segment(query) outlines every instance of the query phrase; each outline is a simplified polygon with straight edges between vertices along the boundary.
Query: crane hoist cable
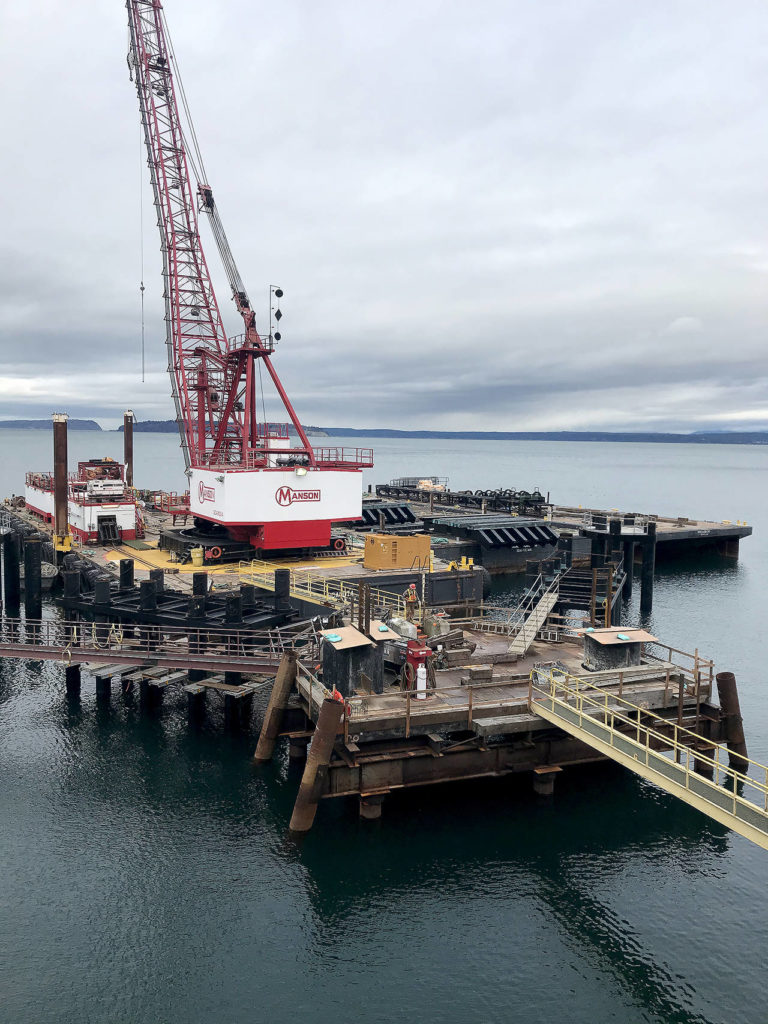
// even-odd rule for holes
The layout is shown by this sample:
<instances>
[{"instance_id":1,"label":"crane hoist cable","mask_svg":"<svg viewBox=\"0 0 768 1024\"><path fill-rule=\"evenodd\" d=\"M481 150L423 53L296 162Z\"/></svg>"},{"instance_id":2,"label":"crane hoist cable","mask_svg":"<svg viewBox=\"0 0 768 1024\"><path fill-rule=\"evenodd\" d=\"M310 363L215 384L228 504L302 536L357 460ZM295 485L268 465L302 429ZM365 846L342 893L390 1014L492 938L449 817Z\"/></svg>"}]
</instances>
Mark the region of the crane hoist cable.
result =
<instances>
[{"instance_id":1,"label":"crane hoist cable","mask_svg":"<svg viewBox=\"0 0 768 1024\"><path fill-rule=\"evenodd\" d=\"M145 383L145 296L144 273L144 214L143 191L144 185L143 166L144 143L142 126L140 126L139 147L139 173L140 225L140 293L141 315L141 382Z\"/></svg>"}]
</instances>

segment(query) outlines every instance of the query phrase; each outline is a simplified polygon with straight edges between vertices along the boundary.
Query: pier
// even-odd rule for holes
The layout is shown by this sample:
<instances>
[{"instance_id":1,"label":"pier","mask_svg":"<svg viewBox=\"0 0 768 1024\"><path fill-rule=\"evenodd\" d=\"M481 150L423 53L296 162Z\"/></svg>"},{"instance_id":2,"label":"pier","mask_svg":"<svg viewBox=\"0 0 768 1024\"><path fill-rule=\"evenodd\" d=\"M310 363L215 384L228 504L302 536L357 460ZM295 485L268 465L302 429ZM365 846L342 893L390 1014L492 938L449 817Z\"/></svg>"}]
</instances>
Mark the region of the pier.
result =
<instances>
[{"instance_id":1,"label":"pier","mask_svg":"<svg viewBox=\"0 0 768 1024\"><path fill-rule=\"evenodd\" d=\"M388 532L425 531L434 536L433 546L443 559L471 558L492 573L522 572L528 559L550 557L560 536L570 536L581 542L580 555L586 559L591 551L604 551L606 534L617 532L627 548L627 558L650 561L649 549L653 547L653 562L712 553L728 559L738 559L740 541L752 535L752 527L745 522L717 522L693 518L564 505L550 502L548 494L508 489L468 492L435 490L393 483L376 485L376 497L367 499L363 507L364 528L374 528L374 513Z\"/></svg>"},{"instance_id":2,"label":"pier","mask_svg":"<svg viewBox=\"0 0 768 1024\"><path fill-rule=\"evenodd\" d=\"M4 606L0 629L0 659L59 662L66 699L79 697L83 671L93 676L98 705L139 694L142 707L155 714L172 713L162 700L170 688L183 692L191 726L199 722L210 694L223 700L227 724L248 731L256 692L269 695L254 755L256 765L270 761L281 738L287 740L289 760L305 764L289 827L296 833L310 830L325 799L354 798L364 820L379 818L388 795L415 787L525 773L540 797L553 796L559 775L611 759L768 849L768 769L748 759L734 678L699 653L676 650L641 628L621 625L638 569L641 617L652 610L655 566L661 552L713 550L733 559L751 527L555 505L539 491L429 492L403 479L364 503L362 520L348 524L323 556L228 557L248 552L248 545L198 547L194 553L175 521L188 515L187 497L159 495L141 515L141 536L98 535L103 544L72 544L61 513L47 521L26 508L7 509L0 520ZM525 592L516 608L500 608L484 603L488 569L525 572ZM46 561L60 570L62 618L43 615L42 568ZM126 421L126 473L134 478L130 425ZM62 424L54 448L61 453Z\"/></svg>"},{"instance_id":3,"label":"pier","mask_svg":"<svg viewBox=\"0 0 768 1024\"><path fill-rule=\"evenodd\" d=\"M596 761L613 760L763 847L768 849L768 768L748 759L734 679L704 656L675 649L645 631L615 623L627 581L625 540L609 523L607 552L593 554L589 570L574 565L573 551L561 537L557 556L540 563L529 562L527 592L517 609L472 608L451 617L420 602L417 626L396 599L360 583L347 591L328 591L327 616L254 630L242 622L242 592L224 598L219 618L173 625L162 611L163 582L156 573L140 584L138 605L119 601L130 590L124 561L119 580L97 581L91 605L71 586L76 574L68 569L70 603L79 614L63 619L4 614L0 623L0 659L57 661L62 667L62 695L79 698L83 670L94 676L97 705L139 694L143 709L163 714L163 695L172 687L184 693L190 725L200 720L209 693L223 699L226 723L240 730L249 729L254 693L266 689L270 695L253 758L258 765L270 760L281 737L288 741L290 760L306 762L289 827L299 833L312 828L325 799L353 798L364 820L379 818L388 795L415 787L520 774L529 775L534 792L544 799L554 794L559 774ZM17 600L18 540L7 524L3 541L3 594ZM291 595L290 572L272 578L274 613ZM205 611L207 578L198 572L192 588L206 593L185 598ZM405 625L395 629L376 615L380 611ZM39 538L27 538L26 550L39 551ZM33 586L36 555L26 556Z\"/></svg>"}]
</instances>

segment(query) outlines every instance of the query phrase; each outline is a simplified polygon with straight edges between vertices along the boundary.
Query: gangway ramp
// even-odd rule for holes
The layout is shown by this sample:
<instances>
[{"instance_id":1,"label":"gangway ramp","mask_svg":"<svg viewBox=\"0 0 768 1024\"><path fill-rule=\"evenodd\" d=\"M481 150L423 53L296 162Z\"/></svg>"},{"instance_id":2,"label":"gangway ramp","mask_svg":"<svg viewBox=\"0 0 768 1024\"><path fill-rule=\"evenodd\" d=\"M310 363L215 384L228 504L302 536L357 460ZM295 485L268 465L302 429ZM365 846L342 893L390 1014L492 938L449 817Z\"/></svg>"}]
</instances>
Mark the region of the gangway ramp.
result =
<instances>
[{"instance_id":1,"label":"gangway ramp","mask_svg":"<svg viewBox=\"0 0 768 1024\"><path fill-rule=\"evenodd\" d=\"M728 751L719 744L633 703L615 693L592 685L588 680L553 669L534 669L530 676L529 704L530 710L572 736L765 849L768 849L768 767L748 758L739 758L745 769L744 773L726 765ZM712 780L694 770L694 763L712 773Z\"/></svg>"}]
</instances>

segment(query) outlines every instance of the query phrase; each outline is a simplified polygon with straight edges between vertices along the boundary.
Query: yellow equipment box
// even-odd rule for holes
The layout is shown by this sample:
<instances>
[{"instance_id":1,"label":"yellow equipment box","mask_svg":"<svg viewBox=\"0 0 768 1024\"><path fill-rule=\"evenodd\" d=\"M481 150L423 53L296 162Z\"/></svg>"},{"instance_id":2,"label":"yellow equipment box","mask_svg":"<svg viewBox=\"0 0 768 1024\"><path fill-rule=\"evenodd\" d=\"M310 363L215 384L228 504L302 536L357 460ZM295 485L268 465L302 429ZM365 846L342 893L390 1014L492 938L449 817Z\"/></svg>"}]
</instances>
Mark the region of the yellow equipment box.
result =
<instances>
[{"instance_id":1,"label":"yellow equipment box","mask_svg":"<svg viewBox=\"0 0 768 1024\"><path fill-rule=\"evenodd\" d=\"M429 569L430 562L431 540L427 535L404 535L370 534L366 537L364 557L364 566L369 569L378 570L398 568L399 569Z\"/></svg>"}]
</instances>

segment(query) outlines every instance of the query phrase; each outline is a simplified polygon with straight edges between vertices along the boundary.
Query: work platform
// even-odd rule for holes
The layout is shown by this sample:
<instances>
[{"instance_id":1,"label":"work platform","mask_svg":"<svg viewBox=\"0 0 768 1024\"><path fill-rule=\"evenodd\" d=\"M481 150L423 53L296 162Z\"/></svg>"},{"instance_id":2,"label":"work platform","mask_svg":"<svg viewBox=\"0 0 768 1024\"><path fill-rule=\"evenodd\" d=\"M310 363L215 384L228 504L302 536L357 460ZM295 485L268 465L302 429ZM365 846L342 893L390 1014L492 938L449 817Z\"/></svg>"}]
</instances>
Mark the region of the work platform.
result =
<instances>
[{"instance_id":1,"label":"work platform","mask_svg":"<svg viewBox=\"0 0 768 1024\"><path fill-rule=\"evenodd\" d=\"M536 492L541 501L527 504L526 492L438 492L414 488L394 488L390 485L378 485L376 500L371 499L371 508L383 508L381 497L408 498L407 505L392 503L401 515L403 507L408 508L415 518L415 530L424 529L432 535L434 552L444 559L471 558L492 573L523 572L527 560L549 558L560 535L573 535L575 552L581 546L581 557L587 559L591 549L599 551L605 535L611 532L611 523L621 523L618 534L624 543L635 544L634 557L640 561L642 546L653 536L654 562L710 552L731 559L738 559L740 541L752 534L752 527L744 522L698 520L684 516L676 517L554 504ZM394 523L385 527L397 533L401 528Z\"/></svg>"},{"instance_id":2,"label":"work platform","mask_svg":"<svg viewBox=\"0 0 768 1024\"><path fill-rule=\"evenodd\" d=\"M613 760L768 850L768 767L748 759L740 732L737 694L729 673L717 677L721 698L736 704L718 707L711 702L715 666L697 653L690 655L663 644L643 631L606 628L555 644L537 641L522 658L511 655L508 639L464 632L472 656L468 664L436 671L433 688L373 693L367 687L343 697L302 664L295 670L299 708L313 730L313 756L308 759L290 826L299 832L311 828L320 799L357 795L362 817L378 818L385 795L407 787L530 771L536 793L551 796L558 772L594 760ZM632 655L631 664L590 671L587 640L611 652L607 659Z\"/></svg>"},{"instance_id":3,"label":"work platform","mask_svg":"<svg viewBox=\"0 0 768 1024\"><path fill-rule=\"evenodd\" d=\"M670 517L632 513L623 513L618 510L602 510L577 507L552 505L548 514L548 521L558 530L578 530L581 535L591 537L604 537L610 530L610 524L617 521L622 525L619 533L623 540L639 542L648 535L649 524L654 524L657 558L669 558L687 554L696 550L707 549L729 558L738 558L740 540L752 535L752 527L744 522L694 520L687 517Z\"/></svg>"},{"instance_id":4,"label":"work platform","mask_svg":"<svg viewBox=\"0 0 768 1024\"><path fill-rule=\"evenodd\" d=\"M466 664L438 670L435 685L421 699L411 690L403 692L396 683L380 694L360 693L348 697L349 711L348 732L374 739L408 738L426 730L457 731L502 719L506 722L493 735L501 736L547 728L542 720L533 730L528 717L530 675L543 659L555 655L558 666L570 673L583 672L583 645L575 639L555 644L536 641L522 657L510 654L510 638L465 629L463 638L475 648ZM611 688L661 708L677 706L681 681L684 688L684 705L695 713L695 689L697 685L699 705L706 704L711 696L710 663L690 655L688 668L669 659L675 651L665 649L669 657L650 657L647 664L619 671L608 670L588 674L595 685ZM307 708L320 706L324 695L324 684L302 665L297 676L297 692Z\"/></svg>"}]
</instances>

